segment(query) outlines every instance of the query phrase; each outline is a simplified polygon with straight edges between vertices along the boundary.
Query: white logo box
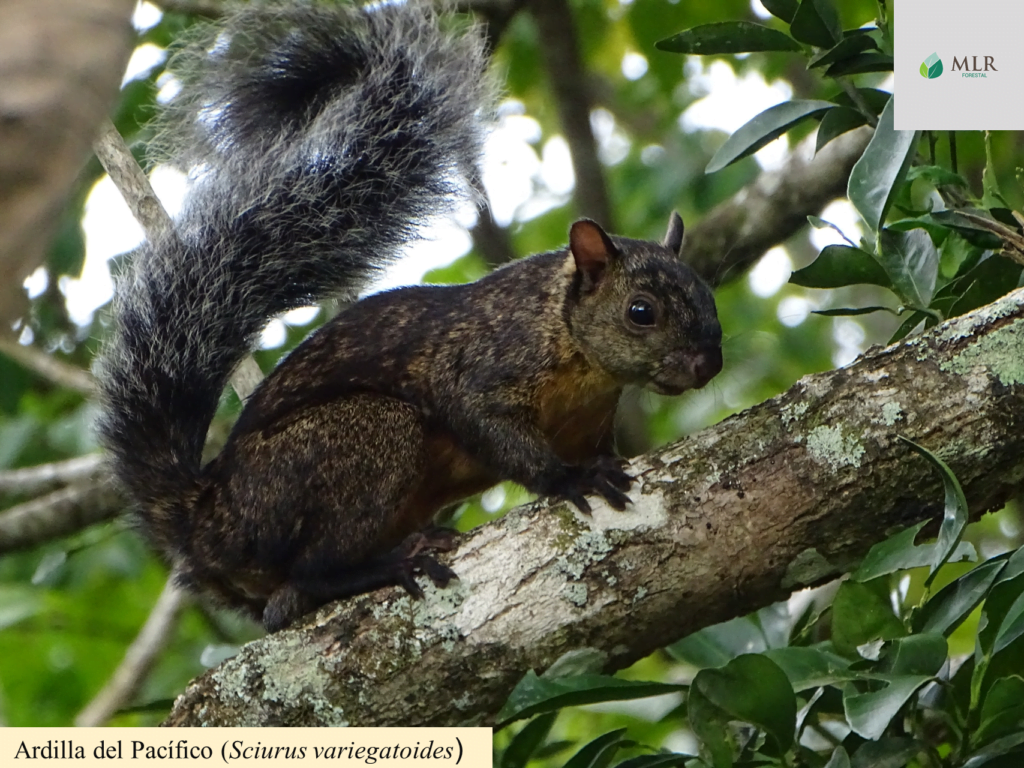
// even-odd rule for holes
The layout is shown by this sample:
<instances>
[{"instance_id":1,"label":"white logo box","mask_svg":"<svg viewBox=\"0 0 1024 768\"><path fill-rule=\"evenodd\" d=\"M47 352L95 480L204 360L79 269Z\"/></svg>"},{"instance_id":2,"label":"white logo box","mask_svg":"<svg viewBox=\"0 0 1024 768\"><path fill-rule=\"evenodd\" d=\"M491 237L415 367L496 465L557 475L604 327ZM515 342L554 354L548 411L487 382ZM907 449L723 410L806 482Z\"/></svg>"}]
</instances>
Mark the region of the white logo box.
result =
<instances>
[{"instance_id":1,"label":"white logo box","mask_svg":"<svg viewBox=\"0 0 1024 768\"><path fill-rule=\"evenodd\" d=\"M945 0L893 0L894 38L895 128L899 130L1024 130L1024 0L972 0L968 2ZM934 53L941 62L942 75L929 79L921 74L921 67Z\"/></svg>"}]
</instances>

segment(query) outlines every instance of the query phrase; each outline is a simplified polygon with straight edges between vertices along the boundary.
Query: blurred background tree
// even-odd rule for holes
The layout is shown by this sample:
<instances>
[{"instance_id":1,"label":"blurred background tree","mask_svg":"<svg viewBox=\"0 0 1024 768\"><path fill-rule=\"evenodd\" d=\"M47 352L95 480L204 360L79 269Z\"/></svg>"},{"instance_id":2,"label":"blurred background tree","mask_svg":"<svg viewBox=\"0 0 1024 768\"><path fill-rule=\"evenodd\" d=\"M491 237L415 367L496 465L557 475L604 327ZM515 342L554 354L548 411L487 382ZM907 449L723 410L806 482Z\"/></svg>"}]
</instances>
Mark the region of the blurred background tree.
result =
<instances>
[{"instance_id":1,"label":"blurred background tree","mask_svg":"<svg viewBox=\"0 0 1024 768\"><path fill-rule=\"evenodd\" d=\"M885 18L886 6L871 0L844 0L833 19L822 2L730 0L704 4L651 0L471 0L464 3L486 24L496 70L506 83L499 121L484 163L490 207L445 226L384 283L468 281L513 258L563 246L570 223L583 214L626 236L660 238L671 210L680 210L689 228L684 254L714 287L725 336L725 370L707 389L676 398L627 391L618 428L619 447L630 456L681 437L783 391L805 374L847 364L870 344L886 343L906 320L893 312L823 317L813 311L904 304L883 287L835 279L830 291L789 283L790 273L812 263L821 248L845 243L833 228L805 226L809 214L833 223L853 242L876 235L845 198L848 176L871 136L870 128L853 129L815 152L815 119L805 120L745 159L708 174L705 170L728 137L772 105L791 100L846 100L855 125L878 122L881 105L862 102L892 88L891 59L886 67L884 41L835 56L848 66L825 76L807 60L837 46L843 33ZM117 691L109 706L79 720L127 725L157 724L187 681L260 633L257 628L207 605L167 595L165 569L121 515L123 504L107 485L95 453L89 365L107 330L111 271L142 236L95 158L81 168L43 263L25 283L29 303L0 345L0 504L0 684L0 718L9 725L72 724L103 689ZM218 0L167 0L135 8L135 49L112 120L144 167L153 169L147 122L177 85L163 70L168 48L186 27L223 12ZM634 742L695 751L698 743L683 718L669 716L680 700L675 693L658 699L566 710L555 724L534 725L534 759L560 765L593 735L625 727ZM1018 177L1024 146L1020 132L962 133L954 141L926 135L920 147L928 165L955 170L971 189L988 194L991 206L1020 211L1024 198ZM732 48L740 52L698 56L654 47L677 32L723 21L747 21L794 35L797 43ZM255 358L264 372L334 310L300 310L270 324ZM970 527L968 537L984 558L1019 547L1022 534L1017 512L1009 508ZM482 524L528 498L521 488L506 483L455 510L452 523L463 530ZM699 665L684 651L651 656L624 676L689 682ZM918 218L948 179L924 173L899 186L895 207ZM145 658L122 687L111 679L148 617L153 621ZM981 245L962 237L942 247L942 272L950 281ZM151 179L172 214L183 190L183 180L156 166ZM229 392L210 434L212 447L224 439L240 402ZM752 650L768 636L767 619L726 630L724 644L738 643L755 627ZM977 614L958 640L950 639L950 654L971 652ZM805 595L782 607L792 631L802 605L828 599ZM1013 287L1019 275L1000 268L992 284ZM958 563L939 582L951 581L971 566ZM974 306L999 295L981 290ZM921 589L919 572L902 589ZM496 738L499 748L510 744L507 731ZM507 768L518 758L501 756Z\"/></svg>"}]
</instances>

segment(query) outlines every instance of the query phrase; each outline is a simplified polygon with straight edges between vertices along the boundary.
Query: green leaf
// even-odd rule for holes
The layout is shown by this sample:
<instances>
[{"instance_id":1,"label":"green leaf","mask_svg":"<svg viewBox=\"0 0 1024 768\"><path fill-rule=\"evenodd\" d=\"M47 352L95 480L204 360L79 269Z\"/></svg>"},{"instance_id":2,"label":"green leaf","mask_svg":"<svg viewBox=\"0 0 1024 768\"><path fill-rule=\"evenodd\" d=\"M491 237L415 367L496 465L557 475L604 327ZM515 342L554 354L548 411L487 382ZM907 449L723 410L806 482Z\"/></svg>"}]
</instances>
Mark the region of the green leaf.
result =
<instances>
[{"instance_id":1,"label":"green leaf","mask_svg":"<svg viewBox=\"0 0 1024 768\"><path fill-rule=\"evenodd\" d=\"M798 0L762 0L762 5L774 16L783 20L788 24L792 22L799 6Z\"/></svg>"},{"instance_id":2,"label":"green leaf","mask_svg":"<svg viewBox=\"0 0 1024 768\"><path fill-rule=\"evenodd\" d=\"M976 266L982 255L983 250L971 244L957 232L949 229L940 249L940 275L948 280L960 275L961 271L966 272Z\"/></svg>"},{"instance_id":3,"label":"green leaf","mask_svg":"<svg viewBox=\"0 0 1024 768\"><path fill-rule=\"evenodd\" d=\"M894 640L887 654L886 673L895 676L922 675L935 676L946 661L948 653L947 641L942 635L930 634L918 634Z\"/></svg>"},{"instance_id":4,"label":"green leaf","mask_svg":"<svg viewBox=\"0 0 1024 768\"><path fill-rule=\"evenodd\" d=\"M893 126L894 99L890 99L880 115L878 125L864 153L854 166L848 184L848 197L868 225L870 230L876 232L880 229L897 190L905 177L916 150L917 133L913 131L896 131Z\"/></svg>"},{"instance_id":5,"label":"green leaf","mask_svg":"<svg viewBox=\"0 0 1024 768\"><path fill-rule=\"evenodd\" d=\"M845 748L841 746L837 746L834 750L828 762L823 768L851 768L850 760Z\"/></svg>"},{"instance_id":6,"label":"green leaf","mask_svg":"<svg viewBox=\"0 0 1024 768\"><path fill-rule=\"evenodd\" d=\"M27 585L15 584L0 584L0 629L6 629L38 613L44 609L44 591Z\"/></svg>"},{"instance_id":7,"label":"green leaf","mask_svg":"<svg viewBox=\"0 0 1024 768\"><path fill-rule=\"evenodd\" d=\"M870 306L859 308L838 308L823 310L813 310L812 314L830 317L841 316L856 316L869 314L881 311L885 311L896 315L900 314L889 307L881 306Z\"/></svg>"},{"instance_id":8,"label":"green leaf","mask_svg":"<svg viewBox=\"0 0 1024 768\"><path fill-rule=\"evenodd\" d=\"M908 180L924 179L936 186L943 185L951 186L968 187L968 182L959 174L940 166L930 165L916 166L909 169L907 176Z\"/></svg>"},{"instance_id":9,"label":"green leaf","mask_svg":"<svg viewBox=\"0 0 1024 768\"><path fill-rule=\"evenodd\" d=\"M501 768L524 768L547 737L558 715L557 710L540 716L527 723L512 740L501 756L500 764Z\"/></svg>"},{"instance_id":10,"label":"green leaf","mask_svg":"<svg viewBox=\"0 0 1024 768\"><path fill-rule=\"evenodd\" d=\"M872 88L855 88L862 100L875 115L880 115L893 95L890 92ZM853 109L858 109L858 107L846 92L840 92L830 99L837 105Z\"/></svg>"},{"instance_id":11,"label":"green leaf","mask_svg":"<svg viewBox=\"0 0 1024 768\"><path fill-rule=\"evenodd\" d=\"M923 685L931 680L932 676L922 675L890 677L887 686L880 690L862 694L856 693L853 687L848 688L843 699L845 713L852 730L865 739L876 740L880 738L889 724L912 695Z\"/></svg>"},{"instance_id":12,"label":"green leaf","mask_svg":"<svg viewBox=\"0 0 1024 768\"><path fill-rule=\"evenodd\" d=\"M1018 748L1024 744L1024 730L995 740L973 754L969 760L963 764L963 768L981 768L981 766L989 766L989 768L1017 768L1020 764L1020 759L1008 761L999 761L998 758L1007 755L1024 754L1024 750Z\"/></svg>"},{"instance_id":13,"label":"green leaf","mask_svg":"<svg viewBox=\"0 0 1024 768\"><path fill-rule=\"evenodd\" d=\"M667 647L667 652L674 658L699 669L722 666L741 654L764 651L768 646L763 632L751 616L734 619L702 629Z\"/></svg>"},{"instance_id":14,"label":"green leaf","mask_svg":"<svg viewBox=\"0 0 1024 768\"><path fill-rule=\"evenodd\" d=\"M892 737L861 744L854 754L851 762L852 768L906 768L907 763L923 751L927 751L927 746L913 739L905 737Z\"/></svg>"},{"instance_id":15,"label":"green leaf","mask_svg":"<svg viewBox=\"0 0 1024 768\"><path fill-rule=\"evenodd\" d=\"M1018 576L1024 573L1024 546L1014 551L1010 556L1004 569L1000 574L997 584L1014 579Z\"/></svg>"},{"instance_id":16,"label":"green leaf","mask_svg":"<svg viewBox=\"0 0 1024 768\"><path fill-rule=\"evenodd\" d=\"M1009 580L1002 580L1003 573L1010 567L1009 562L986 600L983 612L985 621L978 635L978 646L986 656L993 655L1001 651L1024 634L1024 574Z\"/></svg>"},{"instance_id":17,"label":"green leaf","mask_svg":"<svg viewBox=\"0 0 1024 768\"><path fill-rule=\"evenodd\" d=\"M923 521L892 536L888 539L873 546L858 568L851 576L852 581L866 582L897 571L929 565L935 559L935 544L914 545L914 541L919 531L929 522ZM968 542L961 542L950 558L949 562L956 562L963 559L974 561L977 557L974 547Z\"/></svg>"},{"instance_id":18,"label":"green leaf","mask_svg":"<svg viewBox=\"0 0 1024 768\"><path fill-rule=\"evenodd\" d=\"M837 13L830 0L802 0L791 23L791 34L798 40L821 48L830 49L842 40L842 27Z\"/></svg>"},{"instance_id":19,"label":"green leaf","mask_svg":"<svg viewBox=\"0 0 1024 768\"><path fill-rule=\"evenodd\" d=\"M1021 274L1021 266L1007 258L992 254L982 260L964 275L965 288L960 288L960 295L950 307L949 316L957 316L993 302L1018 286Z\"/></svg>"},{"instance_id":20,"label":"green leaf","mask_svg":"<svg viewBox=\"0 0 1024 768\"><path fill-rule=\"evenodd\" d=\"M767 650L763 655L775 662L785 673L795 692L846 681L851 679L854 675L848 671L849 661L840 656L820 649L796 646Z\"/></svg>"},{"instance_id":21,"label":"green leaf","mask_svg":"<svg viewBox=\"0 0 1024 768\"><path fill-rule=\"evenodd\" d=\"M651 754L634 757L617 764L614 768L670 768L673 766L684 765L687 761L692 760L694 756L681 753L663 753L659 754Z\"/></svg>"},{"instance_id":22,"label":"green leaf","mask_svg":"<svg viewBox=\"0 0 1024 768\"><path fill-rule=\"evenodd\" d=\"M983 212L972 212L952 210L934 212L925 217L925 221L931 221L956 231L974 245L988 249L997 249L1002 247L1002 241L994 231L996 223Z\"/></svg>"},{"instance_id":23,"label":"green leaf","mask_svg":"<svg viewBox=\"0 0 1024 768\"><path fill-rule=\"evenodd\" d=\"M571 706L611 701L629 700L685 690L687 686L666 684L653 682L629 681L603 675L587 675L559 678L551 680L538 677L531 669L517 685L497 717L500 727L513 721Z\"/></svg>"},{"instance_id":24,"label":"green leaf","mask_svg":"<svg viewBox=\"0 0 1024 768\"><path fill-rule=\"evenodd\" d=\"M817 131L815 152L819 151L828 143L840 135L853 129L866 124L866 118L858 110L844 107L836 107L826 112Z\"/></svg>"},{"instance_id":25,"label":"green leaf","mask_svg":"<svg viewBox=\"0 0 1024 768\"><path fill-rule=\"evenodd\" d=\"M831 48L819 54L811 59L808 64L808 69L833 64L870 49L877 48L875 40L869 34L859 34L846 37Z\"/></svg>"},{"instance_id":26,"label":"green leaf","mask_svg":"<svg viewBox=\"0 0 1024 768\"><path fill-rule=\"evenodd\" d=\"M992 560L978 566L945 587L928 600L916 617L914 623L916 631L948 635L981 603L1005 564L1005 560Z\"/></svg>"},{"instance_id":27,"label":"green leaf","mask_svg":"<svg viewBox=\"0 0 1024 768\"><path fill-rule=\"evenodd\" d=\"M708 745L718 766L727 746L722 734L726 722L736 720L752 724L766 732L774 741L781 753L787 751L793 742L797 710L796 698L788 678L779 666L762 654L748 654L737 657L722 668L701 670L693 680L688 701L688 711L691 728L698 737Z\"/></svg>"},{"instance_id":28,"label":"green leaf","mask_svg":"<svg viewBox=\"0 0 1024 768\"><path fill-rule=\"evenodd\" d=\"M789 36L777 30L755 23L744 21L728 21L702 25L686 30L666 39L657 42L655 47L661 50L677 53L703 55L744 53L766 51L801 51L801 46Z\"/></svg>"},{"instance_id":29,"label":"green leaf","mask_svg":"<svg viewBox=\"0 0 1024 768\"><path fill-rule=\"evenodd\" d=\"M590 742L582 748L565 764L564 768L604 768L609 765L620 747L627 742L622 738L626 732L625 727L602 735Z\"/></svg>"},{"instance_id":30,"label":"green leaf","mask_svg":"<svg viewBox=\"0 0 1024 768\"><path fill-rule=\"evenodd\" d=\"M861 249L842 245L829 245L822 249L815 261L806 267L792 273L789 283L812 288L834 288L857 284L871 284L891 288L892 282L885 270L872 255Z\"/></svg>"},{"instance_id":31,"label":"green leaf","mask_svg":"<svg viewBox=\"0 0 1024 768\"><path fill-rule=\"evenodd\" d=\"M692 687L687 700L687 715L690 728L709 754L714 768L733 768L733 746L729 738L728 722L732 718L718 707L698 689Z\"/></svg>"},{"instance_id":32,"label":"green leaf","mask_svg":"<svg viewBox=\"0 0 1024 768\"><path fill-rule=\"evenodd\" d=\"M894 58L888 54L873 52L867 52L858 54L837 62L829 67L825 72L826 77L836 77L857 74L892 71L894 66Z\"/></svg>"},{"instance_id":33,"label":"green leaf","mask_svg":"<svg viewBox=\"0 0 1024 768\"><path fill-rule=\"evenodd\" d=\"M981 709L979 726L971 738L972 747L977 748L1012 733L1024 731L1024 679L1016 674L995 680L988 692Z\"/></svg>"},{"instance_id":34,"label":"green leaf","mask_svg":"<svg viewBox=\"0 0 1024 768\"><path fill-rule=\"evenodd\" d=\"M955 475L949 467L932 452L903 436L898 436L904 443L931 463L939 472L943 480L945 498L944 515L935 549L929 576L924 585L929 586L937 571L951 556L961 540L968 517L968 507L964 493ZM922 233L930 244L930 238L926 233Z\"/></svg>"},{"instance_id":35,"label":"green leaf","mask_svg":"<svg viewBox=\"0 0 1024 768\"><path fill-rule=\"evenodd\" d=\"M917 309L928 308L933 297L938 273L938 253L928 233L921 229L898 231L883 229L879 235L879 262L890 279L893 288L905 303Z\"/></svg>"},{"instance_id":36,"label":"green leaf","mask_svg":"<svg viewBox=\"0 0 1024 768\"><path fill-rule=\"evenodd\" d=\"M712 158L705 170L706 173L713 173L755 152L799 123L808 118L826 111L834 106L829 102L818 100L793 100L776 105L760 113L741 127L727 139Z\"/></svg>"},{"instance_id":37,"label":"green leaf","mask_svg":"<svg viewBox=\"0 0 1024 768\"><path fill-rule=\"evenodd\" d=\"M984 142L986 158L985 166L982 175L983 194L982 199L982 207L987 208L1000 207L1009 208L1008 204L1003 196L999 187L991 143L991 131L984 131Z\"/></svg>"},{"instance_id":38,"label":"green leaf","mask_svg":"<svg viewBox=\"0 0 1024 768\"><path fill-rule=\"evenodd\" d=\"M898 617L893 613L887 580L882 578L866 583L847 581L842 583L833 602L832 611L832 639L836 650L847 655L854 655L858 646L878 639L889 640L906 635L907 631Z\"/></svg>"}]
</instances>

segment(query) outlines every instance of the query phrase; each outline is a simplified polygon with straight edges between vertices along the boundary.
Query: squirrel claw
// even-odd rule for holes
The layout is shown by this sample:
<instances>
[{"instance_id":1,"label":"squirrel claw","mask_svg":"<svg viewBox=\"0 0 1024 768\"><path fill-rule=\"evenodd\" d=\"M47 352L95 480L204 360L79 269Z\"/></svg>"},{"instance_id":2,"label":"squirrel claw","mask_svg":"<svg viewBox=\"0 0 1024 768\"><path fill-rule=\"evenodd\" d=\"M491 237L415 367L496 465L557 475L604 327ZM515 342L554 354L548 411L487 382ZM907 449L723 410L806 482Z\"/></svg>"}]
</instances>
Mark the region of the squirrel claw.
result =
<instances>
[{"instance_id":1,"label":"squirrel claw","mask_svg":"<svg viewBox=\"0 0 1024 768\"><path fill-rule=\"evenodd\" d=\"M565 475L553 490L553 495L561 496L573 504L585 515L589 515L593 512L589 503L584 495L597 495L603 498L610 506L619 511L623 511L632 500L626 494L635 479L621 468L625 465L625 460L612 456L603 456L598 458L588 467L568 467Z\"/></svg>"},{"instance_id":2,"label":"squirrel claw","mask_svg":"<svg viewBox=\"0 0 1024 768\"><path fill-rule=\"evenodd\" d=\"M588 516L592 515L592 509L589 503L583 495L578 493L568 493L564 495L567 500L576 506L581 513Z\"/></svg>"},{"instance_id":3,"label":"squirrel claw","mask_svg":"<svg viewBox=\"0 0 1024 768\"><path fill-rule=\"evenodd\" d=\"M422 554L412 554L403 561L403 566L397 581L398 585L405 589L408 594L415 599L422 599L425 593L416 581L415 575L425 575L436 586L441 588L445 587L453 580L457 580L458 576L452 569L440 563L432 555Z\"/></svg>"}]
</instances>

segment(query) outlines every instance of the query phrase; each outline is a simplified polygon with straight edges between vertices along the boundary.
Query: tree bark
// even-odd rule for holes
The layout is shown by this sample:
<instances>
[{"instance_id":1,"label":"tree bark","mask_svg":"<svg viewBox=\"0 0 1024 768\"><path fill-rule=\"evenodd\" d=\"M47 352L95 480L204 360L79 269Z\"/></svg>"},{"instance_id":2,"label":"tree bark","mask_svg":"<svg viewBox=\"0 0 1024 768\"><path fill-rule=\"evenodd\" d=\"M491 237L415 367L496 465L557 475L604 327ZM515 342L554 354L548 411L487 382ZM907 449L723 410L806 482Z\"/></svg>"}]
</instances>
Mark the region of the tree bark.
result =
<instances>
[{"instance_id":1,"label":"tree bark","mask_svg":"<svg viewBox=\"0 0 1024 768\"><path fill-rule=\"evenodd\" d=\"M522 507L466 536L450 561L461 580L443 591L426 584L427 598L416 602L394 588L324 608L295 627L246 645L237 656L194 681L175 704L168 725L453 725L490 723L517 681L530 669L541 671L571 651L614 671L689 633L782 599L796 589L829 580L851 569L873 544L901 527L941 513L942 479L896 436L904 435L937 453L957 472L974 514L998 508L1024 484L1024 289L899 345L871 349L851 367L806 377L782 395L633 463L635 505L621 514L594 500L594 515L588 518L559 502L540 502Z\"/></svg>"}]
</instances>

